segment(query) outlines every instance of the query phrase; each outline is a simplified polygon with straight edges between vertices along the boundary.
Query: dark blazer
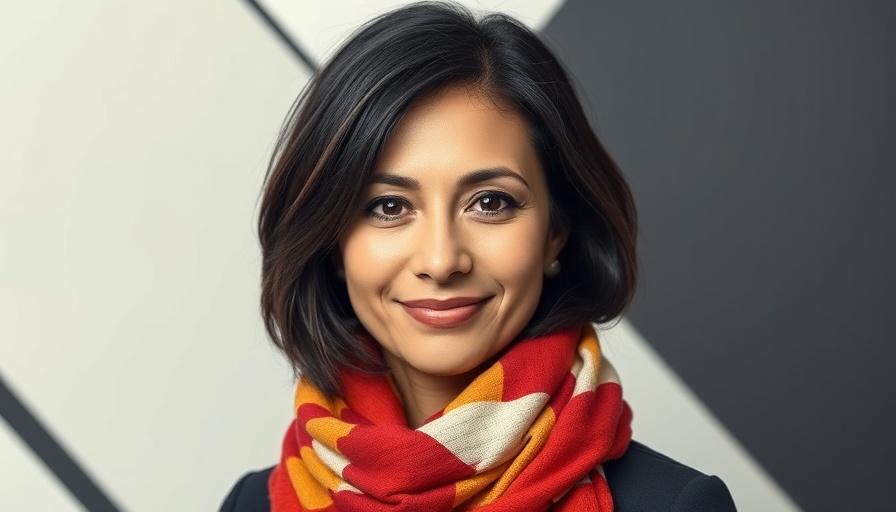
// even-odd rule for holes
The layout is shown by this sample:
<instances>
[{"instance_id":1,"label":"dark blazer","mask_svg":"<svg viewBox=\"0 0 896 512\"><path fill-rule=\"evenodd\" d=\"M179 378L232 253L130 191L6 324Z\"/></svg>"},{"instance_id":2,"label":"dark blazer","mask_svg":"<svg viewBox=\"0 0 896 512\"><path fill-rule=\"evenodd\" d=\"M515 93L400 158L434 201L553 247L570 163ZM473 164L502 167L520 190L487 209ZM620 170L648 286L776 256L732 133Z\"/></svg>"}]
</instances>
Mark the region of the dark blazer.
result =
<instances>
[{"instance_id":1,"label":"dark blazer","mask_svg":"<svg viewBox=\"0 0 896 512\"><path fill-rule=\"evenodd\" d=\"M615 512L653 512L657 511L684 512L688 511L723 512L736 511L731 495L722 480L717 477L705 475L633 441L623 457L602 465L614 500ZM223 503L221 512L266 512L270 510L267 489L267 482L272 468L246 474L235 485Z\"/></svg>"}]
</instances>

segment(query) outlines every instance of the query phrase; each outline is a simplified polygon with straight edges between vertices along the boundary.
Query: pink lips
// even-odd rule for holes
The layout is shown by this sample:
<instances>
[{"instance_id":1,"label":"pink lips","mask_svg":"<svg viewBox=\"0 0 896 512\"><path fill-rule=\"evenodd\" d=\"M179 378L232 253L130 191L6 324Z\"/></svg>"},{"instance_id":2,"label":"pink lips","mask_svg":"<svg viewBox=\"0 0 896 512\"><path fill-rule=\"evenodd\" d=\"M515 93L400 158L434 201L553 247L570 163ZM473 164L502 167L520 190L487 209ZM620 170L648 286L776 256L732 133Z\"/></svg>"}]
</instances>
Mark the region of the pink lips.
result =
<instances>
[{"instance_id":1,"label":"pink lips","mask_svg":"<svg viewBox=\"0 0 896 512\"><path fill-rule=\"evenodd\" d=\"M480 311L488 298L476 297L458 297L445 300L428 299L399 302L408 314L417 321L431 327L442 328L456 327L468 321Z\"/></svg>"}]
</instances>

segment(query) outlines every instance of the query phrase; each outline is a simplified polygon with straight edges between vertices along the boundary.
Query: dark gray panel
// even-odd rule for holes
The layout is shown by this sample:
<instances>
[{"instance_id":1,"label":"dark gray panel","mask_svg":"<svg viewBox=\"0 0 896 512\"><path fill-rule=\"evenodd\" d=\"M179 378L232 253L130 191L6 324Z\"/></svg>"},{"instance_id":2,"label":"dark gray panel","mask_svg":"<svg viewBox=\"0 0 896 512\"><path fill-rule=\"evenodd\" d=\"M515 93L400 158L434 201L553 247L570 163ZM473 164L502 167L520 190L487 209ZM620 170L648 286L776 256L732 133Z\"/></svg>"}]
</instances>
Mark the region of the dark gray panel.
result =
<instances>
[{"instance_id":1,"label":"dark gray panel","mask_svg":"<svg viewBox=\"0 0 896 512\"><path fill-rule=\"evenodd\" d=\"M896 307L896 229L894 146L896 142L896 2L820 1L807 2L603 1L568 0L545 32L584 89L600 133L630 179L642 218L641 254L644 270L642 286L630 317L639 330L782 485L807 510L884 510L891 506L890 463L896 457L893 360L896 353L887 315Z\"/></svg>"},{"instance_id":2,"label":"dark gray panel","mask_svg":"<svg viewBox=\"0 0 896 512\"><path fill-rule=\"evenodd\" d=\"M47 467L65 487L87 510L116 512L120 510L96 483L25 406L6 384L0 374L0 418L4 419L22 440Z\"/></svg>"}]
</instances>

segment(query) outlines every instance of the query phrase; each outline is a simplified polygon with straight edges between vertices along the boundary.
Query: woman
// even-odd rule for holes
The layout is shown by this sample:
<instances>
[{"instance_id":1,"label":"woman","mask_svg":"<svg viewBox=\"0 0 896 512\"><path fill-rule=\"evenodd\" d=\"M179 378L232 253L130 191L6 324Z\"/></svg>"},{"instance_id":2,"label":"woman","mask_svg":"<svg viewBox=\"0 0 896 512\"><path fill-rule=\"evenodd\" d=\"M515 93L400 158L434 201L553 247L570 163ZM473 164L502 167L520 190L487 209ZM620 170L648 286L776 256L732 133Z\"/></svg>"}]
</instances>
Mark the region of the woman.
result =
<instances>
[{"instance_id":1,"label":"woman","mask_svg":"<svg viewBox=\"0 0 896 512\"><path fill-rule=\"evenodd\" d=\"M734 510L725 485L631 441L631 415L612 367L602 356L592 322L605 323L621 315L632 300L636 277L636 212L625 180L592 131L562 67L535 34L507 16L491 15L479 20L457 5L426 3L398 9L365 25L315 76L297 102L284 129L266 183L259 224L263 255L262 309L270 335L301 375L296 394L296 416L285 437L279 466L241 478L225 501L223 510L318 511L577 510Z\"/></svg>"}]
</instances>

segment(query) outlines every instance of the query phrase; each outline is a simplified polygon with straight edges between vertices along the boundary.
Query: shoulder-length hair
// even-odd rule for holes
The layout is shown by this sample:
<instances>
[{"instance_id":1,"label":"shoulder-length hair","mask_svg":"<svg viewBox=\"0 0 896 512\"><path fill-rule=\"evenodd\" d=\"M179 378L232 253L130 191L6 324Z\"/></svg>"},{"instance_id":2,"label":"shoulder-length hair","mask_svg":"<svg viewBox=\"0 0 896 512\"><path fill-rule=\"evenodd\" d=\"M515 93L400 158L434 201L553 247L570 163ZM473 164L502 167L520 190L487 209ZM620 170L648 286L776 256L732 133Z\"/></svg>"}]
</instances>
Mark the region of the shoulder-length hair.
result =
<instances>
[{"instance_id":1,"label":"shoulder-length hair","mask_svg":"<svg viewBox=\"0 0 896 512\"><path fill-rule=\"evenodd\" d=\"M362 26L311 79L288 115L268 170L260 211L259 233L263 256L261 306L266 328L275 345L285 353L295 370L331 396L339 393L338 376L340 365L377 373L386 370L376 354L371 354L357 336L359 324L350 305L345 284L337 278L332 251L338 251L337 241L355 219L362 194L392 130L413 103L429 93L455 85L471 86L513 107L527 120L532 140L547 178L552 228L568 229L568 240L559 257L563 270L554 279L546 279L537 309L520 336L536 336L577 323L610 321L623 313L631 302L637 277L636 214L631 193L621 173L593 131L563 67L536 34L511 17L493 13L478 19L463 7L453 4L425 2L403 7L383 15Z\"/></svg>"}]
</instances>

